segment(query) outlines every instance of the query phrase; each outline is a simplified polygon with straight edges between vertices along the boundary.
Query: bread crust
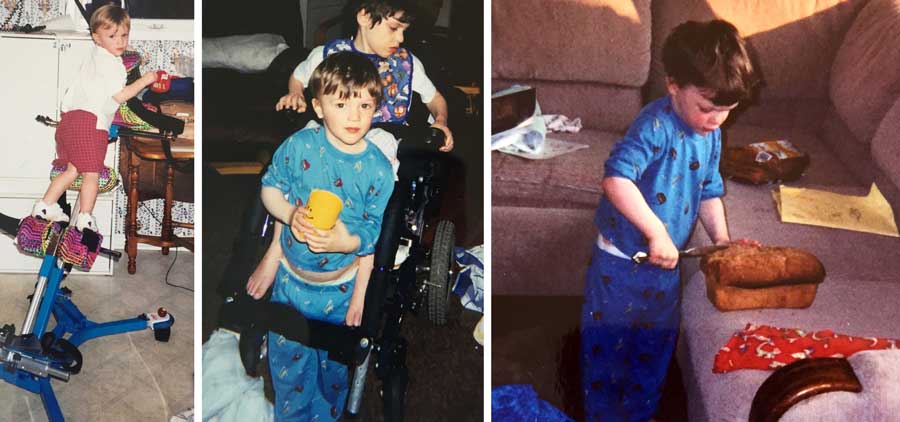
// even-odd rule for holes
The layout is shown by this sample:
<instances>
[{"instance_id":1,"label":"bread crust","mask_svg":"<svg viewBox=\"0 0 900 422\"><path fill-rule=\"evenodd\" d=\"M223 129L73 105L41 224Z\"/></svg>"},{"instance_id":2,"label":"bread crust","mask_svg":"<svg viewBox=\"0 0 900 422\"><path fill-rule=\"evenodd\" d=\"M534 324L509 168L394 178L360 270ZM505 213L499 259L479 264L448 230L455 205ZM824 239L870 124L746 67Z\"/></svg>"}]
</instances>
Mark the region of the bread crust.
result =
<instances>
[{"instance_id":1,"label":"bread crust","mask_svg":"<svg viewBox=\"0 0 900 422\"><path fill-rule=\"evenodd\" d=\"M729 247L706 256L701 260L700 267L707 279L719 286L723 286L754 289L777 286L804 284L818 284L824 280L826 273L823 265L815 256L803 250L789 247L760 247L741 245L733 245Z\"/></svg>"}]
</instances>

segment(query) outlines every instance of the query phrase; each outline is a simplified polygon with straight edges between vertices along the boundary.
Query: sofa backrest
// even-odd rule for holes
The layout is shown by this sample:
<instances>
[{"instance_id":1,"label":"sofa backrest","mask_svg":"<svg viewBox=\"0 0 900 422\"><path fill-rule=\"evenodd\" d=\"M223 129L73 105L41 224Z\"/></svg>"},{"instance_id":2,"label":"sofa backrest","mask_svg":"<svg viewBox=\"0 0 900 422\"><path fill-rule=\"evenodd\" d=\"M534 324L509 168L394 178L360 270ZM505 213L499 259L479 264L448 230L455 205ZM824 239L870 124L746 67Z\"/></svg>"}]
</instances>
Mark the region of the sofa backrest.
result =
<instances>
[{"instance_id":1,"label":"sofa backrest","mask_svg":"<svg viewBox=\"0 0 900 422\"><path fill-rule=\"evenodd\" d=\"M650 62L650 0L492 0L492 45L491 71L495 90L517 81L537 85L538 99L545 114L558 113L581 118L586 127L623 130L641 108L640 89L646 83Z\"/></svg>"},{"instance_id":2,"label":"sofa backrest","mask_svg":"<svg viewBox=\"0 0 900 422\"><path fill-rule=\"evenodd\" d=\"M854 135L857 141L868 144L873 138L877 129L888 111L900 96L900 0L871 0L860 12L847 33L837 53L831 69L830 90L830 98L838 114ZM895 131L894 142L899 142Z\"/></svg>"},{"instance_id":3,"label":"sofa backrest","mask_svg":"<svg viewBox=\"0 0 900 422\"><path fill-rule=\"evenodd\" d=\"M497 0L492 2L492 77L507 79L532 79L554 81L595 82L639 88L646 81L650 60L650 0Z\"/></svg>"},{"instance_id":4,"label":"sofa backrest","mask_svg":"<svg viewBox=\"0 0 900 422\"><path fill-rule=\"evenodd\" d=\"M714 19L724 19L735 25L748 42L765 82L759 99L827 99L829 78L832 62L844 36L865 0L829 0L809 1L785 0L675 0L653 1L652 9L653 23L652 58L649 79L645 95L646 102L665 94L664 75L661 53L663 42L675 26L689 20L702 21Z\"/></svg>"}]
</instances>

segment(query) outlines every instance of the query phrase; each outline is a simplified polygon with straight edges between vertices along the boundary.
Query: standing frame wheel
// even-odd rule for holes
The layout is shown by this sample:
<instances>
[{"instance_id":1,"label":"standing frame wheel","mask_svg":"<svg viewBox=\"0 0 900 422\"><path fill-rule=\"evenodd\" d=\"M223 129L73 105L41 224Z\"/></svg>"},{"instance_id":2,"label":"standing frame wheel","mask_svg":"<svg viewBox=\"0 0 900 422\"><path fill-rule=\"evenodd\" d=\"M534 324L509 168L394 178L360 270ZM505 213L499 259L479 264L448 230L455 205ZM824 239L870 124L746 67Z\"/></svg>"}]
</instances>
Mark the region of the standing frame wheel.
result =
<instances>
[{"instance_id":1,"label":"standing frame wheel","mask_svg":"<svg viewBox=\"0 0 900 422\"><path fill-rule=\"evenodd\" d=\"M395 371L387 376L382 386L381 392L384 409L384 418L385 422L403 422L404 418L406 389L409 381L408 369L405 367L395 368Z\"/></svg>"},{"instance_id":2,"label":"standing frame wheel","mask_svg":"<svg viewBox=\"0 0 900 422\"><path fill-rule=\"evenodd\" d=\"M451 290L450 268L454 259L453 249L455 245L455 227L453 223L442 219L437 225L431 251L430 266L426 298L428 319L435 325L446 325L448 307Z\"/></svg>"}]
</instances>

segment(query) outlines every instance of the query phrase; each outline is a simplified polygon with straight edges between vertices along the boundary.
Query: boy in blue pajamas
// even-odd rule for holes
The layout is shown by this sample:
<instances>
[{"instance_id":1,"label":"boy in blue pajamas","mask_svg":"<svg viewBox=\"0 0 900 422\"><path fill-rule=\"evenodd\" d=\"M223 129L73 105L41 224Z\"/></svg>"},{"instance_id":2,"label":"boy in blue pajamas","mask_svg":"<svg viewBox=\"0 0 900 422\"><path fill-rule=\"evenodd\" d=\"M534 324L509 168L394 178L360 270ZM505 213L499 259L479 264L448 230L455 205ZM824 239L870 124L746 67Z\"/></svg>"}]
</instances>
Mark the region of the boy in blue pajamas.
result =
<instances>
[{"instance_id":1,"label":"boy in blue pajamas","mask_svg":"<svg viewBox=\"0 0 900 422\"><path fill-rule=\"evenodd\" d=\"M282 257L274 282L272 301L292 305L306 317L338 324L359 325L366 289L373 265L374 246L379 236L383 213L393 188L393 174L390 162L377 148L364 139L380 99L381 87L376 70L369 60L359 54L339 53L330 56L317 67L311 78L310 89L315 94L312 104L325 126L302 130L292 135L277 150L263 179L262 199L268 211L281 223L276 230L277 246L268 251ZM270 331L268 338L268 355L275 393L274 413L276 421L325 421L338 419L342 414L347 392L347 367L328 359L327 352L307 347ZM307 211L303 206L313 189L328 190L344 200L337 224L330 230L318 230L306 220ZM284 223L291 229L280 229Z\"/></svg>"},{"instance_id":2,"label":"boy in blue pajamas","mask_svg":"<svg viewBox=\"0 0 900 422\"><path fill-rule=\"evenodd\" d=\"M679 250L684 247L698 217L714 244L730 244L722 200L723 182L718 170L721 153L721 125L740 101L748 99L756 79L746 48L735 27L727 22L719 20L707 22L686 22L675 28L664 44L663 57L668 95L646 105L607 159L602 184L604 193L594 217L599 233L588 272L582 316L582 374L587 421L648 421L655 412L675 342L679 320L679 274L676 268ZM649 254L649 264L635 264L629 258L641 250Z\"/></svg>"}]
</instances>

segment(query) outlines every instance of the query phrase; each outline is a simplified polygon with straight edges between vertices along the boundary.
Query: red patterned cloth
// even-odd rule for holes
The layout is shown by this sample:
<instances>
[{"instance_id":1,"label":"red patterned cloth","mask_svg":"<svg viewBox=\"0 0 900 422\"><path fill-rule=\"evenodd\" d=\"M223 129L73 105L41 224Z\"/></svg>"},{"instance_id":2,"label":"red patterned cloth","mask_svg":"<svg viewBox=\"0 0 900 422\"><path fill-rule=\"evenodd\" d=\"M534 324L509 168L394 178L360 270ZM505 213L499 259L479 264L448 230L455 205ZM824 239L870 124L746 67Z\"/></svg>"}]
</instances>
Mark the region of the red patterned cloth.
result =
<instances>
[{"instance_id":1,"label":"red patterned cloth","mask_svg":"<svg viewBox=\"0 0 900 422\"><path fill-rule=\"evenodd\" d=\"M866 350L897 349L900 340L869 337L857 337L837 334L830 330L809 332L799 329L787 329L768 326L759 326L748 323L744 329L734 334L727 344L721 348L714 358L713 373L722 373L742 369L756 369L769 370L784 366L800 359L819 357L848 357L857 352Z\"/></svg>"},{"instance_id":2,"label":"red patterned cloth","mask_svg":"<svg viewBox=\"0 0 900 422\"><path fill-rule=\"evenodd\" d=\"M83 110L74 110L63 113L56 131L56 143L57 159L53 161L53 166L64 166L70 162L75 166L79 173L92 172L98 172L104 168L103 164L107 148L108 132L96 129L97 117L93 114Z\"/></svg>"}]
</instances>

